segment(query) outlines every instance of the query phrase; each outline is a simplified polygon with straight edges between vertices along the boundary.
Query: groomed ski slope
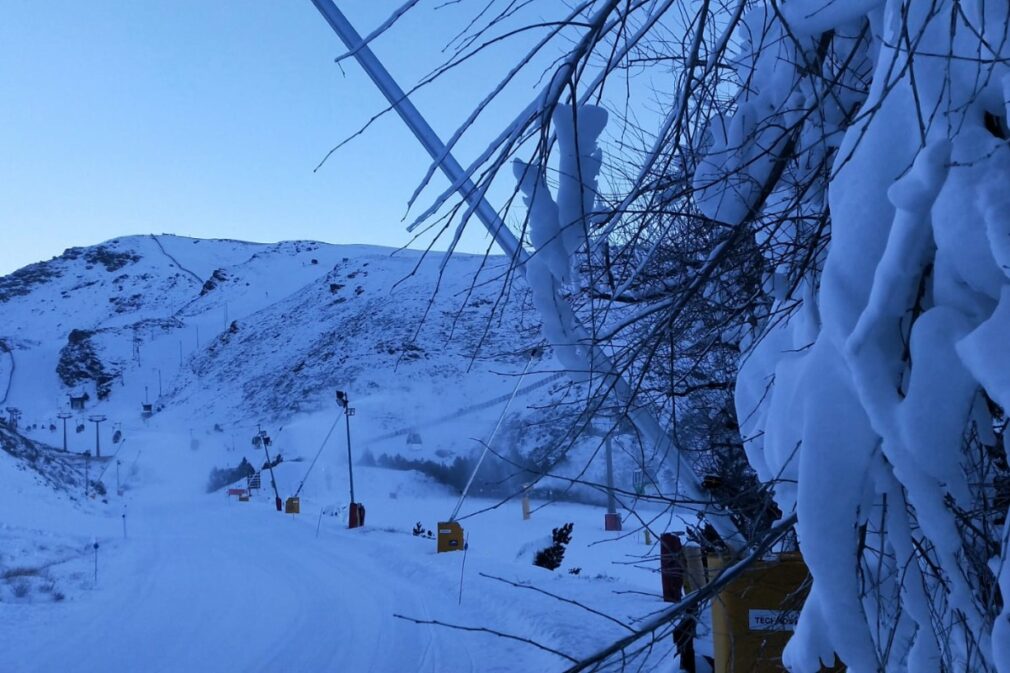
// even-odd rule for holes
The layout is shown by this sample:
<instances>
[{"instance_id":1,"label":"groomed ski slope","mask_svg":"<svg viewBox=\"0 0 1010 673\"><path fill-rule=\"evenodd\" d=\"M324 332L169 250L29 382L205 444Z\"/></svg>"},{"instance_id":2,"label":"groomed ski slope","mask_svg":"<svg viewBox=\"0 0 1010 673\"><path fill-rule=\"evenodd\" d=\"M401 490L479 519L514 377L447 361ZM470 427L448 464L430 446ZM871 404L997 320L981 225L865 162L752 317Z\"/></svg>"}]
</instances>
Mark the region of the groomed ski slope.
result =
<instances>
[{"instance_id":1,"label":"groomed ski slope","mask_svg":"<svg viewBox=\"0 0 1010 673\"><path fill-rule=\"evenodd\" d=\"M417 520L431 528L452 509L454 495L415 473L361 467L355 472L357 496L369 507L365 529L347 530L344 516L320 516L321 508L346 505L346 459L341 464L342 443L328 447L302 495L302 515L277 514L266 475L261 493L249 504L202 491L209 465L223 463L226 453L190 449L188 436L133 428L122 450L124 497L116 497L112 486L107 503L53 504L53 494L23 480L0 497L8 533L63 540L78 552L57 568L66 599L56 603L39 594L21 602L0 604L1 671L32 672L187 671L383 672L406 671L561 671L571 662L527 644L487 634L413 623L396 616L498 630L580 657L629 632L618 624L534 591L512 587L483 574L531 585L588 604L628 624L660 607L655 555L637 536L620 539L602 531L602 508L560 503L536 511L530 521L523 521L517 501L463 521L470 543L465 565L462 553L435 554L435 542L410 535ZM543 545L551 527L574 520L576 533L563 567L554 573L530 565L532 550ZM283 495L291 493L304 474L306 461L281 464L276 474ZM674 670L669 643L659 642L653 652L649 670ZM99 542L98 582L93 581L92 536ZM494 503L474 499L464 507L464 515ZM639 569L625 563L641 555L651 556ZM127 538L123 539L122 514L126 512ZM566 573L572 567L582 567L579 577Z\"/></svg>"},{"instance_id":2,"label":"groomed ski slope","mask_svg":"<svg viewBox=\"0 0 1010 673\"><path fill-rule=\"evenodd\" d=\"M361 554L348 535L317 541L307 521L271 516L266 507L230 508L220 503L154 504L138 509L130 523L139 529L134 539L103 556L98 588L61 612L32 619L18 639L24 646L3 669L17 671L318 671L475 670L466 638L453 648L451 633L429 627L418 627L391 617L396 611L428 618L430 598L412 588L407 576L390 572L376 557L389 552L389 546L369 544L370 552ZM454 648L460 655L457 662L444 661Z\"/></svg>"}]
</instances>

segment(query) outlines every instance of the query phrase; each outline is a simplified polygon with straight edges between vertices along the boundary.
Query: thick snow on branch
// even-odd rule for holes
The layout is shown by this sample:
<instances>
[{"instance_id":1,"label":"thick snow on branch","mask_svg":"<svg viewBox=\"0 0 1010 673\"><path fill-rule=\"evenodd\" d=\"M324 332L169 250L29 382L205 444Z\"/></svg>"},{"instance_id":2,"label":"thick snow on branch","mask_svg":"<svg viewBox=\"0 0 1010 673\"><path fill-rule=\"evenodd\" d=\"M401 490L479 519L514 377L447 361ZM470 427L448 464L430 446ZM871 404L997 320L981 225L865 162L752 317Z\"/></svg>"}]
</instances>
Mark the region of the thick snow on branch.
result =
<instances>
[{"instance_id":1,"label":"thick snow on branch","mask_svg":"<svg viewBox=\"0 0 1010 673\"><path fill-rule=\"evenodd\" d=\"M827 196L832 236L819 276L804 281L790 298L803 303L790 319L765 326L742 362L737 388L737 405L750 462L764 480L782 479L775 494L783 511L797 511L800 545L813 576L813 587L784 660L794 671L814 671L837 655L853 672L987 670L1010 673L1010 574L1005 513L978 507L992 499L992 477L972 472L972 441L994 452L993 416L1010 410L1010 148L1007 131L1010 48L1007 3L789 0L778 11L759 9L748 15L737 62L742 88L731 109L712 123L710 145L694 176L699 205L712 220L735 223L746 214L788 127L802 123L800 152L809 152L819 137L822 151L835 153ZM836 48L819 74L810 75L811 56L827 34ZM865 100L843 79L851 74L870 81ZM803 197L812 208L824 196L812 191ZM837 77L839 59L850 59Z\"/></svg>"},{"instance_id":2,"label":"thick snow on branch","mask_svg":"<svg viewBox=\"0 0 1010 673\"><path fill-rule=\"evenodd\" d=\"M573 281L573 264L576 252L587 241L589 220L593 212L597 194L597 179L601 166L601 153L597 141L607 122L607 112L603 108L587 105L577 107L558 105L553 116L560 158L558 197L556 202L540 166L515 161L513 169L528 210L530 238L536 250L526 265L526 277L531 289L533 302L542 319L544 333L563 365L574 373L588 374L591 368L588 347L573 311L567 302L559 300L565 286Z\"/></svg>"}]
</instances>

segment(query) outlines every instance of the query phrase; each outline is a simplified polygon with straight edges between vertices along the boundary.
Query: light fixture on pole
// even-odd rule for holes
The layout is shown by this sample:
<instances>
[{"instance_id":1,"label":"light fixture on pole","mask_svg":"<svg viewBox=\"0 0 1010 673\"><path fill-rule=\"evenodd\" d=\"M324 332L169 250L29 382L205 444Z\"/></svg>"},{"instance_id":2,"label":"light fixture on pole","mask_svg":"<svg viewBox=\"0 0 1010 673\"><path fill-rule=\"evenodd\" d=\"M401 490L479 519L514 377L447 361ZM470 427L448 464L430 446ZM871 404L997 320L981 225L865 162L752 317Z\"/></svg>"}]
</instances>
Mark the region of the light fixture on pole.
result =
<instances>
[{"instance_id":1,"label":"light fixture on pole","mask_svg":"<svg viewBox=\"0 0 1010 673\"><path fill-rule=\"evenodd\" d=\"M257 434L253 437L253 442L255 446L261 446L265 452L266 460L264 467L269 470L273 490L275 494L275 507L278 512L282 511L283 507L283 503L279 495L279 491L275 479L274 470L275 462L270 458L269 450L272 440L266 431L258 428Z\"/></svg>"},{"instance_id":2,"label":"light fixture on pole","mask_svg":"<svg viewBox=\"0 0 1010 673\"><path fill-rule=\"evenodd\" d=\"M350 417L355 415L356 409L349 406L349 398L346 391L336 390L336 400L339 406L344 410L346 427L348 458L348 467L350 494L350 503L348 519L348 528L354 528L364 526L365 509L362 503L356 502L354 492L352 451L351 450Z\"/></svg>"}]
</instances>

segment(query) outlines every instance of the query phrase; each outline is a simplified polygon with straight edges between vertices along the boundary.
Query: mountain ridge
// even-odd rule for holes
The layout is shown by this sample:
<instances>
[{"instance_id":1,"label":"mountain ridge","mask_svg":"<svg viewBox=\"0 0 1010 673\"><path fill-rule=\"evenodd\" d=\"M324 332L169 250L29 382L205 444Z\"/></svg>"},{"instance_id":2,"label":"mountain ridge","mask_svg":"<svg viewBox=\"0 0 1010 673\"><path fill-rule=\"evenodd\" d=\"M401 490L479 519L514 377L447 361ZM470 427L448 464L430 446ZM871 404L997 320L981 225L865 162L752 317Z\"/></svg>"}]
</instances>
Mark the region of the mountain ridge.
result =
<instances>
[{"instance_id":1,"label":"mountain ridge","mask_svg":"<svg viewBox=\"0 0 1010 673\"><path fill-rule=\"evenodd\" d=\"M115 418L138 418L145 402L158 414L195 428L286 424L297 416L332 409L332 390L345 386L360 401L369 435L387 434L508 393L527 360L527 351L515 352L514 343L538 344L540 327L518 301L497 302L507 258L460 254L447 259L418 251L300 241L261 244L219 239L194 239L172 236L129 236L82 248L72 248L51 260L30 265L0 279L0 351L0 392L10 388L6 404L20 409L29 425L49 427L57 410L65 408L69 395L89 394L88 407L77 416L100 412ZM558 371L548 356L527 381L527 385ZM442 439L443 453L459 453L474 440ZM500 409L492 405L482 411L489 426ZM544 384L539 403L552 393Z\"/></svg>"}]
</instances>

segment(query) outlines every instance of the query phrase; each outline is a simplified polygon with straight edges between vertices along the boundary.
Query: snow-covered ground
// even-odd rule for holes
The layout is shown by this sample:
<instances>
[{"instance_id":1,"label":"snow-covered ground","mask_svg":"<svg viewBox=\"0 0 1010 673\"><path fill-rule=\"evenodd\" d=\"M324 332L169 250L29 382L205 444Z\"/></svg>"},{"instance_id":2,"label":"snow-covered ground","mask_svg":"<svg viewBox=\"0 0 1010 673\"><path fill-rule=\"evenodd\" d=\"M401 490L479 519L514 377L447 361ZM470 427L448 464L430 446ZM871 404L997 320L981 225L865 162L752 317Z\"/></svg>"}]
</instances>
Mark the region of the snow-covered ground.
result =
<instances>
[{"instance_id":1,"label":"snow-covered ground","mask_svg":"<svg viewBox=\"0 0 1010 673\"><path fill-rule=\"evenodd\" d=\"M434 540L411 534L416 523L431 531L454 510L458 492L417 472L355 465L355 493L368 509L365 528L347 530L347 445L333 389L347 389L358 412L351 420L356 454L445 462L471 456L492 429L528 357L514 345L537 343L537 325L512 308L488 324L489 309L500 290L500 260L460 257L429 305L441 261L379 249L300 242L270 246L158 236L129 238L73 252L0 281L0 397L22 412L18 430L30 439L60 448L68 394L90 394L86 408L68 418L68 453L44 447L34 461L0 452L0 671L553 671L604 646L661 607L657 549L637 535L603 532L603 506L535 499L532 519L522 520L520 501L470 497L460 512L468 543L467 553L436 554ZM276 513L268 472L251 503L206 490L211 469L264 463L264 453L250 441L261 425L273 437L272 455L284 455L275 476L282 499L301 489L301 514ZM548 356L524 382L497 448L521 456L543 445L536 408L565 393ZM534 552L549 544L551 529L574 522L574 534L562 567L554 573L531 565ZM673 670L672 643L658 642L650 651L649 670ZM629 490L633 463L618 450L617 485ZM101 414L102 461L81 455L96 448L92 414ZM106 488L105 496L83 495L83 471ZM155 407L151 419L140 414L144 397ZM674 520L656 522L657 529L682 530ZM557 482L543 484L538 496L546 499ZM45 479L57 464L64 479ZM601 474L602 454L588 474ZM606 618L554 594L611 616Z\"/></svg>"},{"instance_id":2,"label":"snow-covered ground","mask_svg":"<svg viewBox=\"0 0 1010 673\"><path fill-rule=\"evenodd\" d=\"M30 569L56 561L39 573L56 586L45 591L37 581L23 597L4 596L0 616L5 645L0 650L0 671L471 671L564 670L565 659L517 641L412 622L404 618L491 629L533 640L574 656L584 655L627 632L613 622L531 590L513 587L491 576L539 588L599 609L628 624L662 606L654 552L638 537L603 532L601 508L570 504L545 505L524 522L517 501L463 520L469 546L466 553L435 554L435 541L410 534L417 521L430 530L452 510L456 497L417 473L358 467L355 493L368 509L365 528L348 530L342 506L347 500L345 445L335 440L325 451L302 492L302 514L289 516L275 511L268 482L251 503L204 491L209 466L238 452L191 451L188 436L132 427L120 451L122 495L77 504L26 477L0 491L0 508L4 513L2 567ZM531 551L544 545L552 527L574 521L574 537L562 568L553 573L530 565ZM279 465L276 477L283 496L294 491L309 463L290 461ZM476 499L466 502L463 516L495 503ZM46 544L11 555L13 540ZM673 660L662 643L653 654L656 664ZM95 583L93 540L98 542L98 579Z\"/></svg>"}]
</instances>

